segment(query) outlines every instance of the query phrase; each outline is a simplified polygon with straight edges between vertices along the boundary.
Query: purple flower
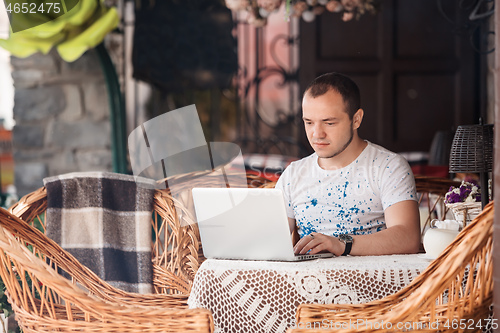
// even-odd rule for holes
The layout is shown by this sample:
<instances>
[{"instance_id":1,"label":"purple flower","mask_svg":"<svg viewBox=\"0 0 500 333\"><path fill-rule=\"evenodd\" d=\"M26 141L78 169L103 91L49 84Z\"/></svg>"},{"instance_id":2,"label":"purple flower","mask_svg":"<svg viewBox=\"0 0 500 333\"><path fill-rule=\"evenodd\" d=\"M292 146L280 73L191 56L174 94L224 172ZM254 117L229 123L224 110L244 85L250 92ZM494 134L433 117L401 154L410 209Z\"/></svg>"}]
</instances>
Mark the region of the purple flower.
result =
<instances>
[{"instance_id":1,"label":"purple flower","mask_svg":"<svg viewBox=\"0 0 500 333\"><path fill-rule=\"evenodd\" d=\"M461 200L460 195L454 192L450 192L452 193L447 194L446 198L446 202L449 203L453 203L460 202Z\"/></svg>"},{"instance_id":2,"label":"purple flower","mask_svg":"<svg viewBox=\"0 0 500 333\"><path fill-rule=\"evenodd\" d=\"M463 181L459 188L450 187L449 192L445 196L445 202L448 203L471 202L477 202L481 200L480 192L479 187L476 183L468 182Z\"/></svg>"},{"instance_id":3,"label":"purple flower","mask_svg":"<svg viewBox=\"0 0 500 333\"><path fill-rule=\"evenodd\" d=\"M462 186L459 188L460 192L460 199L461 201L465 201L465 200L469 195L472 191L471 188Z\"/></svg>"}]
</instances>

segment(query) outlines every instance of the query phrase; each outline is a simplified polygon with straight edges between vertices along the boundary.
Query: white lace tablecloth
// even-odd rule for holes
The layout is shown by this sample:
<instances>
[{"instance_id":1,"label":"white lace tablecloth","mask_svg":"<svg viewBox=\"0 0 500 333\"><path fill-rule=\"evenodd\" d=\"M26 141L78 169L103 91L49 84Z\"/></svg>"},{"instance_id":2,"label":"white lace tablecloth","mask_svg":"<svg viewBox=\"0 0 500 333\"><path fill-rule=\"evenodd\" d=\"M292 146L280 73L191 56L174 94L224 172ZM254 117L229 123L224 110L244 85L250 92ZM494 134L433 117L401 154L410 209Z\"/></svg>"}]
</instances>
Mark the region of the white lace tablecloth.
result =
<instances>
[{"instance_id":1,"label":"white lace tablecloth","mask_svg":"<svg viewBox=\"0 0 500 333\"><path fill-rule=\"evenodd\" d=\"M394 293L408 284L427 267L430 261L417 255L390 255L392 256L339 257L299 262L244 261L207 259L200 267L195 277L188 302L189 308L205 308L211 310L214 318L215 332L234 333L268 333L285 332L286 328L293 325L298 305L304 303L317 303L358 304L381 298Z\"/></svg>"}]
</instances>

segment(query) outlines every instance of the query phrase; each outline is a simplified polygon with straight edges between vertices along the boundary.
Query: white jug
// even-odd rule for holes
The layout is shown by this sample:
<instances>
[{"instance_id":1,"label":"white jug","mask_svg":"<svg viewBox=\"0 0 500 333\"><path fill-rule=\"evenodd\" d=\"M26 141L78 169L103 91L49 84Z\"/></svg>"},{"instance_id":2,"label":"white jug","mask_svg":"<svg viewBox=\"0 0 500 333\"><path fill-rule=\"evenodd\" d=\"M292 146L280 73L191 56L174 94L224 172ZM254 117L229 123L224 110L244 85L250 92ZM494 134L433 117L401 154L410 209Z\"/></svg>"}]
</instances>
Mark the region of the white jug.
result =
<instances>
[{"instance_id":1,"label":"white jug","mask_svg":"<svg viewBox=\"0 0 500 333\"><path fill-rule=\"evenodd\" d=\"M430 258L437 258L446 247L455 239L459 232L458 230L454 230L434 228L429 228L426 232L423 239L423 244L426 254Z\"/></svg>"}]
</instances>

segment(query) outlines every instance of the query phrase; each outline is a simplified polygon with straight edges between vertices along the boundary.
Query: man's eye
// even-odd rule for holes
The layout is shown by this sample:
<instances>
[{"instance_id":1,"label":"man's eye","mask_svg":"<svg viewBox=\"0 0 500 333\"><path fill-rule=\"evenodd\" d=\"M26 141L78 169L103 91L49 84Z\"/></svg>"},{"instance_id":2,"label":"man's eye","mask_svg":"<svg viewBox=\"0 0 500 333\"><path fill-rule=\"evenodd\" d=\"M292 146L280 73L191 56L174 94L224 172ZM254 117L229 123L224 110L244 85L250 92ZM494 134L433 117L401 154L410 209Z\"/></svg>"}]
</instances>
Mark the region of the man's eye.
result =
<instances>
[{"instance_id":1,"label":"man's eye","mask_svg":"<svg viewBox=\"0 0 500 333\"><path fill-rule=\"evenodd\" d=\"M334 123L326 123L327 125L331 125L329 126L336 124Z\"/></svg>"}]
</instances>

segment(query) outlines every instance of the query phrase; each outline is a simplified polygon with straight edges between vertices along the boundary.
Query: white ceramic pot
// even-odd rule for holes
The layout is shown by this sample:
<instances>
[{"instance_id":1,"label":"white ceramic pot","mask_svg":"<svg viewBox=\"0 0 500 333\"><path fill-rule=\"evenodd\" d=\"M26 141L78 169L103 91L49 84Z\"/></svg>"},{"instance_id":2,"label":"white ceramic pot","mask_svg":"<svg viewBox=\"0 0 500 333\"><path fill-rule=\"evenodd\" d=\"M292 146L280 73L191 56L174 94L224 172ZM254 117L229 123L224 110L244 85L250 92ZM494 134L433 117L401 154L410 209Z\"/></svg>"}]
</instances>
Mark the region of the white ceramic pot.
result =
<instances>
[{"instance_id":1,"label":"white ceramic pot","mask_svg":"<svg viewBox=\"0 0 500 333\"><path fill-rule=\"evenodd\" d=\"M436 228L432 228L427 230L424 236L423 243L424 248L428 257L433 258L437 258L446 247L455 239L459 232L460 231Z\"/></svg>"}]
</instances>

